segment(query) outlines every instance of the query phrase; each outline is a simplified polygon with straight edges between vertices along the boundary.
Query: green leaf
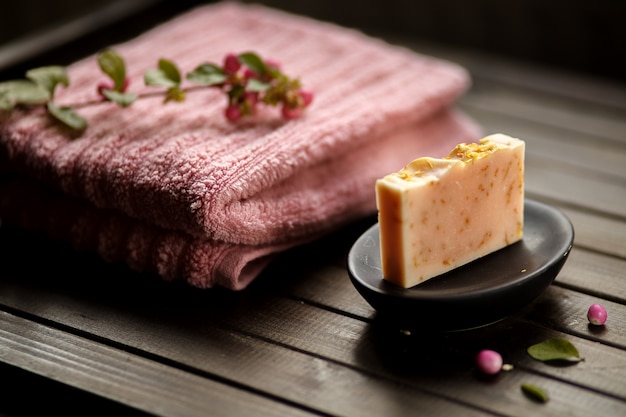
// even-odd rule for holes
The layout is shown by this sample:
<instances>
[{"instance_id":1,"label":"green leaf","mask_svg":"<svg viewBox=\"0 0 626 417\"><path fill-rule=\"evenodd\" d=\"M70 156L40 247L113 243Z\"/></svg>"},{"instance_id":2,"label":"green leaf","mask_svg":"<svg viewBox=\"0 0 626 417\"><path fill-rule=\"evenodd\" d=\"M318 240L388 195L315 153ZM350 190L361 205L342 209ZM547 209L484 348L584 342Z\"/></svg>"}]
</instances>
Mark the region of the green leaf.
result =
<instances>
[{"instance_id":1,"label":"green leaf","mask_svg":"<svg viewBox=\"0 0 626 417\"><path fill-rule=\"evenodd\" d=\"M15 105L15 103L6 95L2 95L4 94L0 93L0 110L9 111L13 110Z\"/></svg>"},{"instance_id":2,"label":"green leaf","mask_svg":"<svg viewBox=\"0 0 626 417\"><path fill-rule=\"evenodd\" d=\"M265 91L270 88L271 85L254 78L252 78L248 81L247 86L249 91L254 92L261 92Z\"/></svg>"},{"instance_id":3,"label":"green leaf","mask_svg":"<svg viewBox=\"0 0 626 417\"><path fill-rule=\"evenodd\" d=\"M50 99L50 94L47 89L29 80L13 80L0 83L0 109L5 110L12 110L16 104L22 104L29 105L38 104L42 104L46 102Z\"/></svg>"},{"instance_id":4,"label":"green leaf","mask_svg":"<svg viewBox=\"0 0 626 417\"><path fill-rule=\"evenodd\" d=\"M176 85L179 85L181 81L181 75L179 70L173 62L166 59L160 59L158 63L158 67L168 79L176 83Z\"/></svg>"},{"instance_id":5,"label":"green leaf","mask_svg":"<svg viewBox=\"0 0 626 417\"><path fill-rule=\"evenodd\" d=\"M227 79L226 75L221 68L213 64L207 63L199 66L191 72L186 75L187 79L192 82L196 84L205 85L214 85L223 83Z\"/></svg>"},{"instance_id":6,"label":"green leaf","mask_svg":"<svg viewBox=\"0 0 626 417\"><path fill-rule=\"evenodd\" d=\"M107 89L103 89L102 94L109 100L116 103L122 107L126 107L132 104L138 97L136 94L128 93L123 93L118 91Z\"/></svg>"},{"instance_id":7,"label":"green leaf","mask_svg":"<svg viewBox=\"0 0 626 417\"><path fill-rule=\"evenodd\" d=\"M50 114L55 118L64 124L75 130L84 130L87 126L87 121L68 107L61 107L57 106L52 102L48 102L47 107Z\"/></svg>"},{"instance_id":8,"label":"green leaf","mask_svg":"<svg viewBox=\"0 0 626 417\"><path fill-rule=\"evenodd\" d=\"M178 87L179 83L175 81L170 79L166 73L160 69L150 69L145 72L144 77L144 81L146 85L152 86L167 87L165 88Z\"/></svg>"},{"instance_id":9,"label":"green leaf","mask_svg":"<svg viewBox=\"0 0 626 417\"><path fill-rule=\"evenodd\" d=\"M537 360L544 361L559 361L578 362L582 360L578 351L572 343L564 339L559 339L555 338L546 340L543 342L530 346L527 350L530 356Z\"/></svg>"},{"instance_id":10,"label":"green leaf","mask_svg":"<svg viewBox=\"0 0 626 417\"><path fill-rule=\"evenodd\" d=\"M253 71L260 75L264 75L268 70L266 65L260 57L254 53L250 52L239 54L238 58L241 63L249 68Z\"/></svg>"},{"instance_id":11,"label":"green leaf","mask_svg":"<svg viewBox=\"0 0 626 417\"><path fill-rule=\"evenodd\" d=\"M545 403L549 401L549 396L547 392L543 389L538 387L531 384L525 383L521 385L522 391L530 398L536 401L540 402Z\"/></svg>"},{"instance_id":12,"label":"green leaf","mask_svg":"<svg viewBox=\"0 0 626 417\"><path fill-rule=\"evenodd\" d=\"M284 78L284 74L278 69L274 67L270 66L266 66L267 71L270 75L273 78L277 78L283 76Z\"/></svg>"},{"instance_id":13,"label":"green leaf","mask_svg":"<svg viewBox=\"0 0 626 417\"><path fill-rule=\"evenodd\" d=\"M153 86L171 87L177 84L168 79L166 75L159 69L148 69L144 74L144 81L146 85Z\"/></svg>"},{"instance_id":14,"label":"green leaf","mask_svg":"<svg viewBox=\"0 0 626 417\"><path fill-rule=\"evenodd\" d=\"M43 88L49 93L50 97L53 96L56 85L61 84L65 86L69 86L69 80L66 69L61 66L47 66L33 69L26 72L26 76L27 78Z\"/></svg>"},{"instance_id":15,"label":"green leaf","mask_svg":"<svg viewBox=\"0 0 626 417\"><path fill-rule=\"evenodd\" d=\"M146 85L170 88L174 88L179 86L181 82L181 77L180 72L174 63L165 59L160 59L158 63L158 69L151 69L146 71L144 75L144 81Z\"/></svg>"},{"instance_id":16,"label":"green leaf","mask_svg":"<svg viewBox=\"0 0 626 417\"><path fill-rule=\"evenodd\" d=\"M122 57L112 50L106 50L98 55L98 62L100 69L114 81L115 89L117 91L121 91L124 87L126 76L126 68L125 63Z\"/></svg>"}]
</instances>

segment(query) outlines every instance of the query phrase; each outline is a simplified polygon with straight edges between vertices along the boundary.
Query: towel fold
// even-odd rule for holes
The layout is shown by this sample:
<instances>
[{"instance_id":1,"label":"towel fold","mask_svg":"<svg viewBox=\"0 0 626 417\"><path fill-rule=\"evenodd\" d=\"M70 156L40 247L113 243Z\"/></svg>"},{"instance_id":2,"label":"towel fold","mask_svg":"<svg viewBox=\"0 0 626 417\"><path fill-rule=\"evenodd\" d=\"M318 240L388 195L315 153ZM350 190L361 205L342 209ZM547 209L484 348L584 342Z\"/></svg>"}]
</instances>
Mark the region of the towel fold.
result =
<instances>
[{"instance_id":1,"label":"towel fold","mask_svg":"<svg viewBox=\"0 0 626 417\"><path fill-rule=\"evenodd\" d=\"M286 73L297 77L315 93L315 101L298 120L282 121L275 108L266 108L244 123L231 124L222 117L226 99L215 90L189 92L185 102L163 104L161 98L142 98L124 110L112 104L91 105L78 110L89 122L88 129L75 139L50 121L41 109L20 109L0 115L0 159L5 168L0 184L0 212L1 220L36 229L73 243L79 249L97 251L105 260L127 263L132 269L157 273L167 280L182 279L197 287L222 286L240 290L255 278L275 253L316 238L375 210L374 180L421 155L442 156L459 142L476 140L481 134L474 123L454 108L455 101L468 87L469 77L461 67L384 43L360 32L259 6L225 2L197 8L115 48L127 63L132 90L151 91L141 86L144 70L155 67L159 58L171 59L186 73L205 61L220 62L225 54L252 50L264 57L279 60ZM95 100L99 73L95 57L89 57L68 67L71 85L57 93L58 104Z\"/></svg>"}]
</instances>

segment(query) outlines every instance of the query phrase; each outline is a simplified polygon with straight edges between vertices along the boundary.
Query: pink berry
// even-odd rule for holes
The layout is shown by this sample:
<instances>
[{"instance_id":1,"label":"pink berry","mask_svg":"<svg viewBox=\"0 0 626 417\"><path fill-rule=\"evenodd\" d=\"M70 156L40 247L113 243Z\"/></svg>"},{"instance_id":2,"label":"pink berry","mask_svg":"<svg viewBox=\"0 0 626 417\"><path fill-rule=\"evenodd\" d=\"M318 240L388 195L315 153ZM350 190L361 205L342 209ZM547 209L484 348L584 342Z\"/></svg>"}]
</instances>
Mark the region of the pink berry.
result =
<instances>
[{"instance_id":1,"label":"pink berry","mask_svg":"<svg viewBox=\"0 0 626 417\"><path fill-rule=\"evenodd\" d=\"M305 107L309 106L313 100L314 95L312 91L306 90L300 89L302 90L298 90L298 94L302 100Z\"/></svg>"},{"instance_id":2,"label":"pink berry","mask_svg":"<svg viewBox=\"0 0 626 417\"><path fill-rule=\"evenodd\" d=\"M104 82L100 82L97 86L97 90L98 94L104 98L103 90L106 89L111 90L115 90L115 86L113 82L114 81L106 81ZM125 92L127 89L130 83L130 79L126 76L121 92Z\"/></svg>"},{"instance_id":3,"label":"pink berry","mask_svg":"<svg viewBox=\"0 0 626 417\"><path fill-rule=\"evenodd\" d=\"M107 89L110 90L114 89L114 86L112 82L100 82L99 84L98 82L97 89L98 95L99 95L104 98L103 90Z\"/></svg>"},{"instance_id":4,"label":"pink berry","mask_svg":"<svg viewBox=\"0 0 626 417\"><path fill-rule=\"evenodd\" d=\"M234 74L241 68L241 64L238 58L235 54L230 53L229 52L224 59L224 71L228 74Z\"/></svg>"},{"instance_id":5,"label":"pink berry","mask_svg":"<svg viewBox=\"0 0 626 417\"><path fill-rule=\"evenodd\" d=\"M291 119L295 119L301 116L302 110L299 108L290 108L289 106L285 105L282 108L282 112L283 118L290 120Z\"/></svg>"},{"instance_id":6,"label":"pink berry","mask_svg":"<svg viewBox=\"0 0 626 417\"><path fill-rule=\"evenodd\" d=\"M498 352L491 350L486 349L479 352L476 357L476 365L483 373L491 375L496 374L501 370L503 365L503 361L502 357Z\"/></svg>"},{"instance_id":7,"label":"pink berry","mask_svg":"<svg viewBox=\"0 0 626 417\"><path fill-rule=\"evenodd\" d=\"M241 116L241 112L238 106L234 104L230 104L226 109L225 112L225 116L229 121L234 122L238 121L239 120Z\"/></svg>"},{"instance_id":8,"label":"pink berry","mask_svg":"<svg viewBox=\"0 0 626 417\"><path fill-rule=\"evenodd\" d=\"M254 71L253 71L250 69L246 68L244 72L244 76L245 80L248 80L252 78L259 79L259 74Z\"/></svg>"},{"instance_id":9,"label":"pink berry","mask_svg":"<svg viewBox=\"0 0 626 417\"><path fill-rule=\"evenodd\" d=\"M602 305L598 304L594 304L589 307L587 314L587 317L590 323L594 325L605 325L607 318L607 311Z\"/></svg>"}]
</instances>

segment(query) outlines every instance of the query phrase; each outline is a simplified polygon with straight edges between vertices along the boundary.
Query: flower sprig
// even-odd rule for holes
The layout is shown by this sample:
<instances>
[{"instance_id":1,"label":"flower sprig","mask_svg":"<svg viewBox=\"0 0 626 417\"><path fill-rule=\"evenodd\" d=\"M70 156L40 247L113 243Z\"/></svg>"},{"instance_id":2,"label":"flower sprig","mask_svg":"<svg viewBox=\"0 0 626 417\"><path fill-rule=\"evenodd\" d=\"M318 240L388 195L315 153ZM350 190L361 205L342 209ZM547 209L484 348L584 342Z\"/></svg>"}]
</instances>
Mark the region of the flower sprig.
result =
<instances>
[{"instance_id":1,"label":"flower sprig","mask_svg":"<svg viewBox=\"0 0 626 417\"><path fill-rule=\"evenodd\" d=\"M74 130L84 130L89 123L75 110L86 105L110 102L115 103L121 107L127 107L143 96L162 94L164 103L185 101L187 92L207 87L219 89L225 93L227 99L224 115L230 122L236 122L244 117L254 115L260 104L280 107L282 116L286 119L293 119L299 117L304 109L310 105L313 99L313 92L303 89L299 80L290 78L282 72L278 63L270 60L264 60L253 52L245 52L237 55L232 53L226 55L221 65L210 63L203 63L187 74L185 79L196 86L183 88L183 76L175 63L164 58L158 59L157 68L148 69L144 74L144 85L163 88L157 93L140 95L128 91L129 83L123 58L114 51L109 49L98 54L97 59L100 70L108 76L108 80L98 83L96 87L100 99L91 102L73 105L58 106L54 100L57 85L68 87L70 83L66 68L59 66L49 66L37 68L27 71L25 79L0 82L0 110L10 111L19 106L33 106L44 105L49 115Z\"/></svg>"}]
</instances>

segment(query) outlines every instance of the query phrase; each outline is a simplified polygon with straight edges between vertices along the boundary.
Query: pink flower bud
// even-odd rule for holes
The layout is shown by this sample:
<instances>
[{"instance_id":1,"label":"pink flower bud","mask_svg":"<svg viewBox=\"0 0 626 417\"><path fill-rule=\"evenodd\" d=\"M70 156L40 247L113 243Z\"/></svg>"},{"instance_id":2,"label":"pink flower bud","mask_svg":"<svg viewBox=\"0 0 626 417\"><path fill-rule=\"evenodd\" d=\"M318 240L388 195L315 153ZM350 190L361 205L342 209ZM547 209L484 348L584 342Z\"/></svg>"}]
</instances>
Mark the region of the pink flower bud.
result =
<instances>
[{"instance_id":1,"label":"pink flower bud","mask_svg":"<svg viewBox=\"0 0 626 417\"><path fill-rule=\"evenodd\" d=\"M314 96L313 92L308 90L300 89L299 91L298 89L298 94L300 97L303 103L304 107L306 107L310 105L313 100Z\"/></svg>"},{"instance_id":2,"label":"pink flower bud","mask_svg":"<svg viewBox=\"0 0 626 417\"><path fill-rule=\"evenodd\" d=\"M594 304L589 307L587 315L589 322L594 325L605 325L607 318L607 311L602 305L598 304Z\"/></svg>"},{"instance_id":3,"label":"pink flower bud","mask_svg":"<svg viewBox=\"0 0 626 417\"><path fill-rule=\"evenodd\" d=\"M103 95L103 90L107 89L108 90L112 90L114 89L114 85L112 81L110 82L102 82L98 83L97 88L97 92L100 97L105 98L104 93Z\"/></svg>"},{"instance_id":4,"label":"pink flower bud","mask_svg":"<svg viewBox=\"0 0 626 417\"><path fill-rule=\"evenodd\" d=\"M224 59L224 72L228 74L234 74L241 68L241 64L237 56L238 55L236 55L232 53L228 53Z\"/></svg>"},{"instance_id":5,"label":"pink flower bud","mask_svg":"<svg viewBox=\"0 0 626 417\"><path fill-rule=\"evenodd\" d=\"M301 108L291 108L287 105L283 105L282 110L282 117L288 120L295 119L300 117L302 112Z\"/></svg>"},{"instance_id":6,"label":"pink flower bud","mask_svg":"<svg viewBox=\"0 0 626 417\"><path fill-rule=\"evenodd\" d=\"M238 106L234 104L231 104L226 108L225 113L225 117L231 122L235 122L239 120L241 116L241 112Z\"/></svg>"},{"instance_id":7,"label":"pink flower bud","mask_svg":"<svg viewBox=\"0 0 626 417\"><path fill-rule=\"evenodd\" d=\"M244 72L244 79L247 80L254 78L258 79L260 78L259 74L252 70L248 68L246 68Z\"/></svg>"},{"instance_id":8,"label":"pink flower bud","mask_svg":"<svg viewBox=\"0 0 626 417\"><path fill-rule=\"evenodd\" d=\"M115 90L115 85L113 81L102 81L104 82L100 82L97 86L97 91L100 96L104 98L105 98L103 91L104 89L111 90ZM122 87L121 92L125 92L130 84L130 80L127 76L124 81L124 85Z\"/></svg>"},{"instance_id":9,"label":"pink flower bud","mask_svg":"<svg viewBox=\"0 0 626 417\"><path fill-rule=\"evenodd\" d=\"M498 373L502 368L503 364L503 360L500 354L492 350L483 350L478 353L475 361L477 366L479 370L486 374L492 375Z\"/></svg>"}]
</instances>

